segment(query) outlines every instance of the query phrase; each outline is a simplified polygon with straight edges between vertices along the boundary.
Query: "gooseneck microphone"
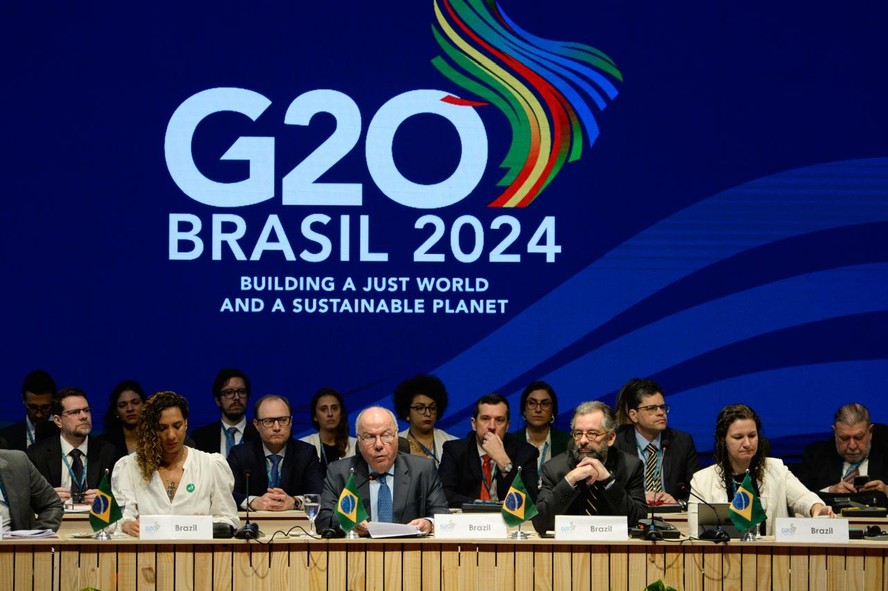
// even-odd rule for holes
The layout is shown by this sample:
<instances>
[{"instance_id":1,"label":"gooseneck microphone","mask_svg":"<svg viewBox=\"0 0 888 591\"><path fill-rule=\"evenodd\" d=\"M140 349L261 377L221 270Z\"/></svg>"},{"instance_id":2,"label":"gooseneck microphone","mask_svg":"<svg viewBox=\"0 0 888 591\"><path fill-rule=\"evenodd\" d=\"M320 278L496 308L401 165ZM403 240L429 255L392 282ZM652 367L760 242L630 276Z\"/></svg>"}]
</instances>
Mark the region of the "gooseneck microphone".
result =
<instances>
[{"instance_id":1,"label":"gooseneck microphone","mask_svg":"<svg viewBox=\"0 0 888 591\"><path fill-rule=\"evenodd\" d=\"M722 527L721 523L718 523L716 529L706 529L698 535L698 539L712 541L715 543L723 542L727 543L730 539L730 535ZM679 483L678 487L681 494L687 493L697 499L706 506L717 516L718 512L710 503L692 491L691 487L684 483ZM694 535L690 531L689 534Z\"/></svg>"},{"instance_id":2,"label":"gooseneck microphone","mask_svg":"<svg viewBox=\"0 0 888 591\"><path fill-rule=\"evenodd\" d=\"M259 531L258 524L250 523L249 481L251 473L252 472L248 469L244 471L245 481L245 496L247 500L246 507L246 515L244 525L235 532L234 537L238 539L257 539L259 536Z\"/></svg>"}]
</instances>

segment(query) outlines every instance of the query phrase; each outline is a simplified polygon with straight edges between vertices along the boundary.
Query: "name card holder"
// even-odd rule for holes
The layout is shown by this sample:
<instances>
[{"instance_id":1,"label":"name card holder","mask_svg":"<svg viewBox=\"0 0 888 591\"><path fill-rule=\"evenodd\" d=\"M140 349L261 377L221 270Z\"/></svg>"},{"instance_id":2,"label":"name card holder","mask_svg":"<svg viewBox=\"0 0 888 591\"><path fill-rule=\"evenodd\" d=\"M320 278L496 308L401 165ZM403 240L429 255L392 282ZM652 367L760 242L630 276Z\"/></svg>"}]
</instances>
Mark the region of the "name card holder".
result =
<instances>
[{"instance_id":1,"label":"name card holder","mask_svg":"<svg viewBox=\"0 0 888 591\"><path fill-rule=\"evenodd\" d=\"M620 516L557 515L555 519L555 540L592 541L624 541L629 540L627 516Z\"/></svg>"},{"instance_id":2,"label":"name card holder","mask_svg":"<svg viewBox=\"0 0 888 591\"><path fill-rule=\"evenodd\" d=\"M206 540L213 539L213 527L212 516L206 515L140 515L140 540L176 540L187 539Z\"/></svg>"},{"instance_id":3,"label":"name card holder","mask_svg":"<svg viewBox=\"0 0 888 591\"><path fill-rule=\"evenodd\" d=\"M777 542L833 543L849 543L849 525L847 519L812 518L796 518L776 518L775 538Z\"/></svg>"},{"instance_id":4,"label":"name card holder","mask_svg":"<svg viewBox=\"0 0 888 591\"><path fill-rule=\"evenodd\" d=\"M508 539L508 529L500 513L473 513L471 514L443 514L435 515L435 539Z\"/></svg>"}]
</instances>

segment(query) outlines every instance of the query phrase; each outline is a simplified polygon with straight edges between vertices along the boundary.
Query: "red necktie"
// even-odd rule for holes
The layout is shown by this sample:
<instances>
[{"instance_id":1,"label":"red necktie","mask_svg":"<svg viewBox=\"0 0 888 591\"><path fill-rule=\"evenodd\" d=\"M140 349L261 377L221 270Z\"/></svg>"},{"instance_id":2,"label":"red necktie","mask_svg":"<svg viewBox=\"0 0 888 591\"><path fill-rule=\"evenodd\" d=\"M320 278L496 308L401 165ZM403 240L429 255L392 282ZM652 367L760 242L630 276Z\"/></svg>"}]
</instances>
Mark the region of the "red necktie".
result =
<instances>
[{"instance_id":1,"label":"red necktie","mask_svg":"<svg viewBox=\"0 0 888 591\"><path fill-rule=\"evenodd\" d=\"M492 475L490 457L487 453L482 456L482 473L484 481L481 486L480 494L479 498L482 500L490 500L490 488L492 485Z\"/></svg>"}]
</instances>

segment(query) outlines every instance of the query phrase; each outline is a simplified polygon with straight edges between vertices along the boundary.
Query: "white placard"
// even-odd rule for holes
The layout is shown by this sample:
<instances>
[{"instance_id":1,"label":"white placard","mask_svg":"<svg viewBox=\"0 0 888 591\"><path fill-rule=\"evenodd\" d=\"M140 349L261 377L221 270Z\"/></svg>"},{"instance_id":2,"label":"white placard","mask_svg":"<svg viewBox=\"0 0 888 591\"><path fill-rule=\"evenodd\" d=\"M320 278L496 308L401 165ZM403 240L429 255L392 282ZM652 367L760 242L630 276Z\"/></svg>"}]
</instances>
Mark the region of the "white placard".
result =
<instances>
[{"instance_id":1,"label":"white placard","mask_svg":"<svg viewBox=\"0 0 888 591\"><path fill-rule=\"evenodd\" d=\"M814 518L777 518L775 530L777 542L835 543L847 543L849 539L849 527L847 519Z\"/></svg>"},{"instance_id":2,"label":"white placard","mask_svg":"<svg viewBox=\"0 0 888 591\"><path fill-rule=\"evenodd\" d=\"M596 541L624 541L629 539L627 516L622 516L556 515L555 520L555 540Z\"/></svg>"},{"instance_id":3,"label":"white placard","mask_svg":"<svg viewBox=\"0 0 888 591\"><path fill-rule=\"evenodd\" d=\"M434 516L435 522L434 536L438 539L504 539L508 537L508 530L501 513L491 513L451 514L439 514Z\"/></svg>"},{"instance_id":4,"label":"white placard","mask_svg":"<svg viewBox=\"0 0 888 591\"><path fill-rule=\"evenodd\" d=\"M213 525L212 516L206 515L141 515L139 519L140 540L148 540L213 539Z\"/></svg>"}]
</instances>

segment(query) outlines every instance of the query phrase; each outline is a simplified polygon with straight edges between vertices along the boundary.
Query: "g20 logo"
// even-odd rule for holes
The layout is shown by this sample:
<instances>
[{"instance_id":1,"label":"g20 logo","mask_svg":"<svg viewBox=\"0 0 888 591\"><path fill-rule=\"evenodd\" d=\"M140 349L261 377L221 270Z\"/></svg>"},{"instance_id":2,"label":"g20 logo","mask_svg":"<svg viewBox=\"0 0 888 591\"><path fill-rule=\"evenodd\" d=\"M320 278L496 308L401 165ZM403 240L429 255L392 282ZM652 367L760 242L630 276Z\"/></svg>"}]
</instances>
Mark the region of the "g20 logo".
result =
<instances>
[{"instance_id":1,"label":"g20 logo","mask_svg":"<svg viewBox=\"0 0 888 591\"><path fill-rule=\"evenodd\" d=\"M479 184L488 162L488 137L482 120L469 104L441 90L422 89L405 92L389 100L377 111L368 124L364 148L367 167L374 183L385 196L404 206L420 209L436 209L453 205L468 196ZM203 204L219 207L237 207L253 205L275 197L275 137L239 137L222 156L223 160L249 162L249 173L246 179L230 183L209 179L198 169L192 153L193 138L198 125L213 114L224 112L240 113L254 121L272 104L269 99L257 92L240 88L214 88L199 92L185 100L171 116L165 135L165 160L172 179L187 196ZM282 204L287 205L318 206L362 206L363 186L359 183L322 183L317 180L357 146L362 130L362 114L354 100L340 91L318 88L298 96L290 103L283 121L285 125L308 126L315 115L325 113L332 115L336 123L333 133L282 178ZM449 177L435 184L418 184L404 177L394 161L392 149L395 133L405 120L419 114L437 115L450 123L458 134L461 146L458 164Z\"/></svg>"}]
</instances>

